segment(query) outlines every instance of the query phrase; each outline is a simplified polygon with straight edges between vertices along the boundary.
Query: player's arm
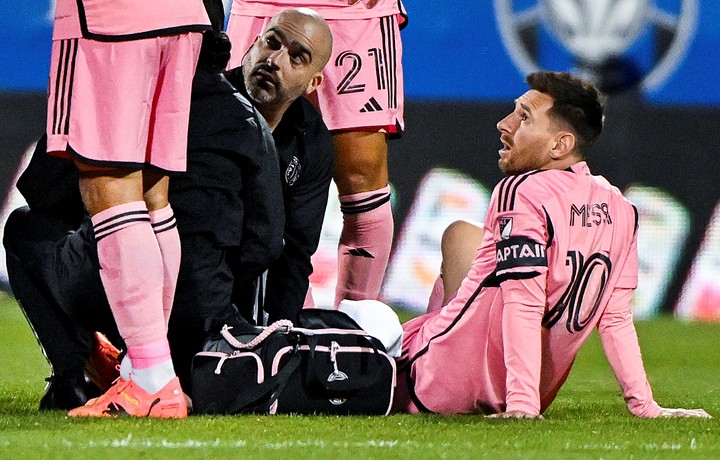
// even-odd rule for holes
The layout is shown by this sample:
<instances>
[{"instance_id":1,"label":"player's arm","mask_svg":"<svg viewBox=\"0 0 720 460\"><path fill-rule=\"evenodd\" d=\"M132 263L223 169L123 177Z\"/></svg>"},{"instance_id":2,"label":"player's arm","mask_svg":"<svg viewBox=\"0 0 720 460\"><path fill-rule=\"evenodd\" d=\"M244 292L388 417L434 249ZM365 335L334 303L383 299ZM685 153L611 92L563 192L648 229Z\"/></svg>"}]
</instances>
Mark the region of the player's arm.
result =
<instances>
[{"instance_id":1,"label":"player's arm","mask_svg":"<svg viewBox=\"0 0 720 460\"><path fill-rule=\"evenodd\" d=\"M506 385L506 411L500 417L519 418L534 418L540 416L540 401L539 390L542 352L541 348L542 320L545 302L545 274L538 274L528 279L509 279L502 282L501 287L504 301L502 327L505 366L507 370Z\"/></svg>"},{"instance_id":2,"label":"player's arm","mask_svg":"<svg viewBox=\"0 0 720 460\"><path fill-rule=\"evenodd\" d=\"M637 417L710 417L703 409L674 409L662 408L654 401L651 388L647 378L643 363L638 339L632 318L631 309L632 288L618 288L613 293L609 303L598 324L598 328L605 353L616 378L620 385L629 410Z\"/></svg>"},{"instance_id":3,"label":"player's arm","mask_svg":"<svg viewBox=\"0 0 720 460\"><path fill-rule=\"evenodd\" d=\"M638 277L637 230L637 211L635 214L636 224L628 256L620 268L621 276L598 323L598 328L604 351L617 380L620 385L629 410L635 415L641 417L705 417L709 415L702 410L670 409L663 409L654 401L651 388L646 376L637 335L632 318L631 303L634 290L637 286Z\"/></svg>"},{"instance_id":4,"label":"player's arm","mask_svg":"<svg viewBox=\"0 0 720 460\"><path fill-rule=\"evenodd\" d=\"M654 401L651 388L647 379L643 364L638 340L632 317L630 306L633 290L628 288L617 288L612 294L610 301L598 324L598 329L604 351L611 367L620 385L629 410L636 416L645 417L658 417L661 407Z\"/></svg>"},{"instance_id":5,"label":"player's arm","mask_svg":"<svg viewBox=\"0 0 720 460\"><path fill-rule=\"evenodd\" d=\"M514 205L505 209L501 206L494 222L486 222L486 226L491 224L496 242L496 270L503 298L502 328L505 366L507 371L506 384L506 410L499 417L520 418L535 418L540 416L540 399L539 392L542 350L542 322L546 301L546 274L548 267L546 251L549 235L547 231L547 214L535 203L532 185L519 188L514 199L502 199L500 203L509 203L514 201Z\"/></svg>"}]
</instances>

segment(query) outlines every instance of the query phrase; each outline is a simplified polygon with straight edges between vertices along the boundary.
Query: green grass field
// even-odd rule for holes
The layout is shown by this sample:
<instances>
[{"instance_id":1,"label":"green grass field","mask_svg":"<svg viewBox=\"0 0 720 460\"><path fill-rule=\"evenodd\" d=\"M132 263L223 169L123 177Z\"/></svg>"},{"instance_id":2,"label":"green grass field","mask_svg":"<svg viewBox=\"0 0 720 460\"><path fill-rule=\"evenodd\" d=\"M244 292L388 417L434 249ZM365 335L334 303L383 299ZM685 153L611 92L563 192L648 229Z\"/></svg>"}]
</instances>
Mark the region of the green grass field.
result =
<instances>
[{"instance_id":1,"label":"green grass field","mask_svg":"<svg viewBox=\"0 0 720 460\"><path fill-rule=\"evenodd\" d=\"M702 407L718 418L710 420L643 420L634 418L627 410L595 335L582 351L568 381L542 421L520 420L491 420L478 416L397 415L388 417L259 416L194 417L184 420L158 420L136 419L104 420L68 419L63 412L39 413L37 407L49 369L19 309L13 299L0 294L0 459L39 458L47 459L186 458L284 458L301 459L338 458L359 459L388 458L428 459L445 458L720 458L720 324L683 323L668 318L637 324L647 369L657 402L665 406Z\"/></svg>"}]
</instances>

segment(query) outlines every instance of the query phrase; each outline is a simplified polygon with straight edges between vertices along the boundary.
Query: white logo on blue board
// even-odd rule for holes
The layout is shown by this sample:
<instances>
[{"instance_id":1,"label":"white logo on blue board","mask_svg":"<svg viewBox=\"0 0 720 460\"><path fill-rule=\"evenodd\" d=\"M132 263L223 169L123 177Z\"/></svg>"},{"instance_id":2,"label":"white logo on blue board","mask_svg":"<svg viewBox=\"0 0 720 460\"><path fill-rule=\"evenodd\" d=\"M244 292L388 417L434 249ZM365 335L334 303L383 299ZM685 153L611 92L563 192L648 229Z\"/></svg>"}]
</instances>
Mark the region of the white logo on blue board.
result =
<instances>
[{"instance_id":1,"label":"white logo on blue board","mask_svg":"<svg viewBox=\"0 0 720 460\"><path fill-rule=\"evenodd\" d=\"M686 51L696 27L698 10L698 0L672 0L660 2L655 0L494 0L496 17L502 40L513 60L523 74L551 67L557 71L557 63L542 62L543 56L570 53L572 63L566 69L595 82L604 90L609 92L635 86L651 91L659 88L676 69ZM650 41L651 45L641 46L643 40Z\"/></svg>"}]
</instances>

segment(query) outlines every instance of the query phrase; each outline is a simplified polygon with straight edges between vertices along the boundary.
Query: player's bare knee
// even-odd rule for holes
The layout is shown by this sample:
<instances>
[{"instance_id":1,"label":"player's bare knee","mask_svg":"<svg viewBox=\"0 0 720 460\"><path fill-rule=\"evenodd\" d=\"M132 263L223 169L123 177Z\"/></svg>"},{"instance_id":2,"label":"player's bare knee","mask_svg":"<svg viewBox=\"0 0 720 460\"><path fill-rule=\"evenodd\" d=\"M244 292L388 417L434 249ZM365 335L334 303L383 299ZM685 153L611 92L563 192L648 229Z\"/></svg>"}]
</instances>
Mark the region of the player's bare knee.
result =
<instances>
[{"instance_id":1,"label":"player's bare knee","mask_svg":"<svg viewBox=\"0 0 720 460\"><path fill-rule=\"evenodd\" d=\"M144 171L143 176L143 187L144 191L143 198L147 205L149 211L155 211L166 207L168 204L169 177L160 173L148 171Z\"/></svg>"},{"instance_id":2,"label":"player's bare knee","mask_svg":"<svg viewBox=\"0 0 720 460\"><path fill-rule=\"evenodd\" d=\"M458 220L453 222L444 230L441 241L441 247L445 250L458 246L473 245L476 249L482 240L483 230L483 224L473 222L466 220Z\"/></svg>"}]
</instances>

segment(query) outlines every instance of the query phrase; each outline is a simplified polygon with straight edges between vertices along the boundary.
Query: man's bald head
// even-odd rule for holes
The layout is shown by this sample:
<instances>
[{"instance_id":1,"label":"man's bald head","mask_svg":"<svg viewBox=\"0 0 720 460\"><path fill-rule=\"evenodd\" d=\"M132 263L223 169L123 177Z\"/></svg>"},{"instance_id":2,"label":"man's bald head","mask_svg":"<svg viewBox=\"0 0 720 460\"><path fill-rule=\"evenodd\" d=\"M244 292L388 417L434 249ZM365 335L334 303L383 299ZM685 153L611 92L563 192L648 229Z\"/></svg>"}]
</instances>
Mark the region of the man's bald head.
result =
<instances>
[{"instance_id":1,"label":"man's bald head","mask_svg":"<svg viewBox=\"0 0 720 460\"><path fill-rule=\"evenodd\" d=\"M270 21L266 30L274 26L279 22L281 23L287 21L295 24L303 29L308 37L312 37L315 45L314 51L317 55L315 64L319 66L317 70L322 70L327 63L331 55L333 39L331 31L325 19L317 12L309 8L290 8L277 13Z\"/></svg>"},{"instance_id":2,"label":"man's bald head","mask_svg":"<svg viewBox=\"0 0 720 460\"><path fill-rule=\"evenodd\" d=\"M322 70L330 58L332 47L332 35L326 22L316 11L306 8L293 8L284 10L272 17L266 29L255 41L243 60L243 74L247 92L266 119L275 117L279 111L284 112L293 101L302 95L312 93L322 81Z\"/></svg>"}]
</instances>

